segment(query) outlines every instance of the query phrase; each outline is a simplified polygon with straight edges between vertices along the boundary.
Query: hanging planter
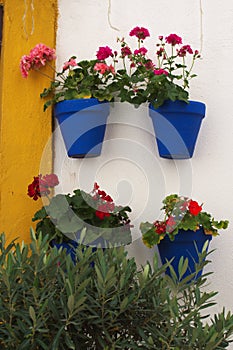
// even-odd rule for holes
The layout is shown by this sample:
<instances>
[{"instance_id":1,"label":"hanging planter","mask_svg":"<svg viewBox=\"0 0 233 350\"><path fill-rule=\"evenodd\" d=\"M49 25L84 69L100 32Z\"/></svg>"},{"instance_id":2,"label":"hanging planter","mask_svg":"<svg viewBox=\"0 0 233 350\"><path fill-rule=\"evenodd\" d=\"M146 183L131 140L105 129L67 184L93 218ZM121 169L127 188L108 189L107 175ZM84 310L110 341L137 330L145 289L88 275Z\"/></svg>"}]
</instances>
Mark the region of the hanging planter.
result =
<instances>
[{"instance_id":1,"label":"hanging planter","mask_svg":"<svg viewBox=\"0 0 233 350\"><path fill-rule=\"evenodd\" d=\"M189 101L189 103L177 100L175 101L168 100L161 106L155 109L151 103L149 109L149 115L151 118L153 123L158 149L160 157L170 159L187 159L192 157L194 152L195 147L202 121L205 115L205 103L194 101Z\"/></svg>"},{"instance_id":2,"label":"hanging planter","mask_svg":"<svg viewBox=\"0 0 233 350\"><path fill-rule=\"evenodd\" d=\"M68 240L65 242L58 243L54 240L53 239L50 243L51 248L52 247L56 247L58 249L62 248L62 250L64 249L66 250L66 254L70 256L74 264L76 264L76 251L79 245L80 244L76 241L72 240ZM103 248L107 245L101 237L100 238L94 241L88 245L85 246L89 247L90 246L92 250L93 254L97 249L98 248L102 248L104 252L104 250L107 248ZM94 266L94 262L92 261L91 260L90 264L93 268ZM81 231L78 231L77 233L77 237L80 236ZM85 248L82 248L82 252L84 249Z\"/></svg>"},{"instance_id":3,"label":"hanging planter","mask_svg":"<svg viewBox=\"0 0 233 350\"><path fill-rule=\"evenodd\" d=\"M58 249L62 248L62 250L64 249L66 250L66 254L71 256L71 258L74 264L76 261L76 254L75 252L78 246L78 245L75 241L71 240L68 242L56 243L54 240L50 242L50 246L52 247L56 247Z\"/></svg>"},{"instance_id":4,"label":"hanging planter","mask_svg":"<svg viewBox=\"0 0 233 350\"><path fill-rule=\"evenodd\" d=\"M116 205L111 196L101 189L95 181L92 192L88 193L78 188L74 190L72 194L57 194L52 197L51 190L60 183L56 174L47 174L43 176L41 174L33 178L33 182L28 186L28 196L36 200L41 197L46 197L49 203L37 211L31 221L36 222L36 235L49 236L50 242L58 244L69 243L73 240L74 244L81 244L95 248L99 247L103 248L116 246L127 245L132 242L130 219L128 215L131 210L129 206Z\"/></svg>"},{"instance_id":5,"label":"hanging planter","mask_svg":"<svg viewBox=\"0 0 233 350\"><path fill-rule=\"evenodd\" d=\"M179 35L172 33L168 35L158 35L158 41L155 45L157 51L153 58L149 57L148 50L144 45L144 40L151 35L147 28L136 26L129 33L129 37L135 37L137 41L137 49L131 48L124 38L118 39L120 46L118 53L108 46L100 46L94 58L77 61L75 56L70 57L64 64L60 71L54 70L51 64L56 58L55 50L43 44L38 44L26 55L22 56L20 63L21 74L26 79L31 69L40 72L47 64L52 70L52 76L41 71L42 75L46 74L50 79L50 84L39 96L46 99L44 110L51 106L55 105L55 116L59 121L63 137L67 148L68 156L76 158L98 156L101 151L101 139L105 132L106 111L104 120L97 119L93 121L85 114L81 124L78 114L89 109L88 102L93 99L96 109L97 101L114 101L127 102L137 107L145 103L150 103L150 114L154 125L160 156L165 158L184 159L192 157L200 126L205 113L205 105L199 102L189 101L189 95L190 81L197 75L193 73L194 64L200 57L200 53L188 44L183 44L183 40ZM73 108L74 103L81 103L81 107ZM66 111L67 104L71 104L71 111ZM95 115L99 113L100 104L95 111ZM75 125L71 122L75 118Z\"/></svg>"},{"instance_id":6,"label":"hanging planter","mask_svg":"<svg viewBox=\"0 0 233 350\"><path fill-rule=\"evenodd\" d=\"M179 276L179 262L181 257L188 258L188 267L182 278L184 278L195 272L195 266L199 261L199 257L198 253L201 253L204 245L207 240L208 244L206 248L206 253L208 250L209 244L212 239L212 235L205 235L203 228L198 229L200 230L195 231L189 230L185 231L180 229L179 232L175 237L174 241L171 241L169 237L165 236L161 241L158 247L159 252L162 264L164 264L169 261L171 261L171 265L173 268L177 276ZM196 274L195 279L202 275L202 269ZM170 268L168 267L166 271L167 274L170 275Z\"/></svg>"},{"instance_id":7,"label":"hanging planter","mask_svg":"<svg viewBox=\"0 0 233 350\"><path fill-rule=\"evenodd\" d=\"M74 158L93 157L100 156L105 133L107 119L110 111L110 106L108 102L104 103L99 101L95 98L91 98L87 99L83 99L65 100L54 105L54 115L59 124L66 148L68 156Z\"/></svg>"},{"instance_id":8,"label":"hanging planter","mask_svg":"<svg viewBox=\"0 0 233 350\"><path fill-rule=\"evenodd\" d=\"M213 236L219 235L218 231L221 229L226 229L228 226L228 220L224 220L216 221L212 215L206 212L202 211L202 205L200 205L195 201L187 197L179 196L176 194L171 194L162 201L163 205L162 209L165 213L164 219L155 221L152 223L146 222L140 223L140 229L142 233L142 238L143 242L147 247L151 248L157 244L162 263L170 262L178 278L182 279L194 272L194 279L201 275L202 271L196 270L195 266L199 261L199 253L201 253L205 242L208 241L208 243L205 251L208 251L208 245ZM184 266L183 271L179 271L179 262L181 257L188 258L188 266ZM200 257L202 262L205 258L206 254L202 254ZM169 267L165 270L169 275L170 271Z\"/></svg>"}]
</instances>

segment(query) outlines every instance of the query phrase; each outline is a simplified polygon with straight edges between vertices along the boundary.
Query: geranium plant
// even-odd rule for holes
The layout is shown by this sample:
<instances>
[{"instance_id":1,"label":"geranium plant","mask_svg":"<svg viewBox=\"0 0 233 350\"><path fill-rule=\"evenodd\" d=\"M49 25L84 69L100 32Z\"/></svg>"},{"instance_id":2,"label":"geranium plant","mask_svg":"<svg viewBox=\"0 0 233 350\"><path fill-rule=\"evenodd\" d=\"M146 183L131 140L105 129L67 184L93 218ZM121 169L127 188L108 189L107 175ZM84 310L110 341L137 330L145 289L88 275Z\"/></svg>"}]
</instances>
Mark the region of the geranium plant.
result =
<instances>
[{"instance_id":1,"label":"geranium plant","mask_svg":"<svg viewBox=\"0 0 233 350\"><path fill-rule=\"evenodd\" d=\"M189 230L196 231L202 227L204 232L207 235L211 235L215 236L219 234L218 229L226 229L228 226L228 221L224 220L216 221L212 216L212 215L202 210L203 205L198 204L198 202L187 197L179 196L177 194L173 194L166 197L163 201L162 211L163 209L165 214L163 220L156 220L154 223L144 222L140 224L140 229L142 233L142 237L144 244L150 248L160 243L160 241L166 236L168 236L172 242L176 235L180 233L180 230L188 231Z\"/></svg>"},{"instance_id":2,"label":"geranium plant","mask_svg":"<svg viewBox=\"0 0 233 350\"><path fill-rule=\"evenodd\" d=\"M77 61L75 56L71 57L63 66L61 72L57 72L51 63L56 57L55 50L43 44L37 44L30 52L28 55L22 56L20 63L21 75L27 79L29 71L34 70L48 77L50 81L50 86L41 93L41 98L48 98L44 106L44 110L49 106L63 100L86 98L94 97L101 101L105 100L110 101L113 97L108 85L108 80L114 75L114 70L112 66L98 66L98 59ZM51 68L51 75L47 75L42 68L47 65Z\"/></svg>"},{"instance_id":3,"label":"geranium plant","mask_svg":"<svg viewBox=\"0 0 233 350\"><path fill-rule=\"evenodd\" d=\"M122 102L126 101L137 106L146 102L151 102L156 107L162 105L165 100L169 99L173 101L178 100L182 100L188 102L189 95L188 90L190 80L196 75L192 73L195 60L200 57L198 50L193 50L189 44L182 45L182 38L174 33L164 37L160 35L157 43L155 44L156 50L152 57L149 57L148 50L144 45L144 40L151 35L147 28L137 26L130 31L129 36L137 38L137 45L134 49L129 46L124 38L117 38L117 42L121 44L119 52L107 46L102 46L97 50L96 57L90 60L77 61L76 56L72 56L68 61L64 63L61 71L57 72L51 63L56 58L55 54L55 50L50 48L43 44L38 44L32 49L28 55L22 56L20 64L21 73L26 79L30 70L36 70L47 76L50 80L50 86L41 93L41 97L48 98L44 106L44 110L49 106L63 100L95 97L100 101L113 101L115 97ZM50 65L53 74L49 76L41 68L46 65Z\"/></svg>"},{"instance_id":4,"label":"geranium plant","mask_svg":"<svg viewBox=\"0 0 233 350\"><path fill-rule=\"evenodd\" d=\"M49 234L50 240L54 240L58 243L74 240L78 242L81 240L85 244L91 244L97 240L103 242L107 242L113 245L119 244L123 245L131 243L130 219L127 212L131 212L131 208L127 206L116 206L110 195L106 194L106 192L100 189L96 182L90 194L80 189L73 190L73 194L57 194L51 198L51 191L59 182L56 174L43 175L35 176L33 181L28 187L28 195L35 200L42 196L46 196L49 200L49 204L44 206L36 212L32 220L37 222L36 229L37 235L40 231L44 235ZM86 234L81 238L81 231Z\"/></svg>"},{"instance_id":5,"label":"geranium plant","mask_svg":"<svg viewBox=\"0 0 233 350\"><path fill-rule=\"evenodd\" d=\"M137 26L130 31L129 35L137 38L137 48L132 50L123 37L117 41L121 43L121 50L119 54L115 53L114 60L115 76L118 87L118 96L121 102L126 101L135 105L139 105L145 102L151 102L155 107L159 107L167 100L180 100L188 102L189 96L188 88L190 80L196 76L192 72L195 61L200 57L198 50L193 50L189 44L182 45L183 39L179 36L175 34L171 34L165 37L160 35L158 38L158 43L155 44L156 50L151 59L148 54L148 50L144 45L144 40L151 35L147 28ZM121 60L123 68L116 70L116 64Z\"/></svg>"}]
</instances>

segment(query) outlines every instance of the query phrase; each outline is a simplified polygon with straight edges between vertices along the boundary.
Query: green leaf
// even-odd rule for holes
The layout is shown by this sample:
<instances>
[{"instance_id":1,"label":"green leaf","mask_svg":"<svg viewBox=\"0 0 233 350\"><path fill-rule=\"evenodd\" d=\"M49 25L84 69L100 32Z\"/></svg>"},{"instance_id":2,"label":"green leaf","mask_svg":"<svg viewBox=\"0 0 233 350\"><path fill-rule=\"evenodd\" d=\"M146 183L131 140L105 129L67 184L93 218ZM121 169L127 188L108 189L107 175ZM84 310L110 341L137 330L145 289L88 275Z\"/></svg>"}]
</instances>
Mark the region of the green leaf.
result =
<instances>
[{"instance_id":1,"label":"green leaf","mask_svg":"<svg viewBox=\"0 0 233 350\"><path fill-rule=\"evenodd\" d=\"M59 217L59 218L57 221L56 226L61 232L66 233L75 233L80 230L84 226L84 222L76 216L77 215L73 212L71 212L69 216L67 213Z\"/></svg>"},{"instance_id":2,"label":"green leaf","mask_svg":"<svg viewBox=\"0 0 233 350\"><path fill-rule=\"evenodd\" d=\"M120 312L122 312L126 309L129 302L129 300L127 296L123 299L123 300L120 305Z\"/></svg>"},{"instance_id":3,"label":"green leaf","mask_svg":"<svg viewBox=\"0 0 233 350\"><path fill-rule=\"evenodd\" d=\"M53 100L48 100L50 101L47 101L44 105L43 109L44 111L50 106L53 104Z\"/></svg>"},{"instance_id":4,"label":"green leaf","mask_svg":"<svg viewBox=\"0 0 233 350\"><path fill-rule=\"evenodd\" d=\"M179 275L179 279L181 279L186 272L188 268L188 258L183 259L185 258L182 256L179 261L178 268Z\"/></svg>"},{"instance_id":5,"label":"green leaf","mask_svg":"<svg viewBox=\"0 0 233 350\"><path fill-rule=\"evenodd\" d=\"M55 219L59 219L60 218L69 211L69 203L67 199L67 197L62 194L59 194L57 195L51 199L50 203L46 208L48 215Z\"/></svg>"},{"instance_id":6,"label":"green leaf","mask_svg":"<svg viewBox=\"0 0 233 350\"><path fill-rule=\"evenodd\" d=\"M104 284L104 280L100 270L96 264L95 266L95 271L97 275L97 278L98 284L103 285Z\"/></svg>"},{"instance_id":7,"label":"green leaf","mask_svg":"<svg viewBox=\"0 0 233 350\"><path fill-rule=\"evenodd\" d=\"M69 295L67 304L68 310L70 314L73 312L75 300L74 299L74 295L72 294L70 295Z\"/></svg>"},{"instance_id":8,"label":"green leaf","mask_svg":"<svg viewBox=\"0 0 233 350\"><path fill-rule=\"evenodd\" d=\"M34 308L31 306L29 306L29 314L34 324L36 324L36 316Z\"/></svg>"},{"instance_id":9,"label":"green leaf","mask_svg":"<svg viewBox=\"0 0 233 350\"><path fill-rule=\"evenodd\" d=\"M144 222L146 223L141 223L140 225L140 229L142 233L143 234L147 233L149 231L153 228L153 224L152 224L148 222Z\"/></svg>"},{"instance_id":10,"label":"green leaf","mask_svg":"<svg viewBox=\"0 0 233 350\"><path fill-rule=\"evenodd\" d=\"M46 210L46 206L44 207L43 207L35 213L33 219L32 217L32 221L35 221L46 218L48 215Z\"/></svg>"}]
</instances>

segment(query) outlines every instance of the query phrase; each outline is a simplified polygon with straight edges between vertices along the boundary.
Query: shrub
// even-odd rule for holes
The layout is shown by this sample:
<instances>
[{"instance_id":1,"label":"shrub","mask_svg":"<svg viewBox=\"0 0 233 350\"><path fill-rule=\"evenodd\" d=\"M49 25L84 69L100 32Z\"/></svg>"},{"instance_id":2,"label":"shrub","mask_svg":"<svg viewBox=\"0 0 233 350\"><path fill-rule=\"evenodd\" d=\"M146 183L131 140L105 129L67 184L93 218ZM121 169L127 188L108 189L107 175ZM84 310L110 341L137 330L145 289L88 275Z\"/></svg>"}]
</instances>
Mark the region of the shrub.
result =
<instances>
[{"instance_id":1,"label":"shrub","mask_svg":"<svg viewBox=\"0 0 233 350\"><path fill-rule=\"evenodd\" d=\"M152 265L148 263L139 270L134 259L128 257L123 247L94 251L90 248L79 246L76 251L76 264L72 262L71 258L65 251L49 247L48 237L39 236L37 240L32 230L32 241L30 245L13 242L6 244L4 233L0 237L0 349L15 350L24 350L42 349L57 350L78 349L82 350L147 349L173 350L198 349L210 350L227 348L233 331L233 315L224 311L216 315L207 323L204 319L203 311L213 305L213 298L217 293L202 291L207 276L200 277L196 282L192 282L189 277L179 282L179 278L164 276L165 266L159 267L156 254ZM180 264L180 275L185 268L185 264Z\"/></svg>"}]
</instances>

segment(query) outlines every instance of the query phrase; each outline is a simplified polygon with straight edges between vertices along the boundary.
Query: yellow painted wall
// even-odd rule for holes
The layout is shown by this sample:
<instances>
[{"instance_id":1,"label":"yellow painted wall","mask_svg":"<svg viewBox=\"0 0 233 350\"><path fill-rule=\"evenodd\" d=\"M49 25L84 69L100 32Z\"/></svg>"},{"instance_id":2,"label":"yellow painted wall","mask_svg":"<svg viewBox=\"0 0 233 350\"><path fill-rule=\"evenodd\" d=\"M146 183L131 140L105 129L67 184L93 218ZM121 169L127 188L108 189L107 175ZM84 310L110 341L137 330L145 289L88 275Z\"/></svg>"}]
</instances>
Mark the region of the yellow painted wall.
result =
<instances>
[{"instance_id":1,"label":"yellow painted wall","mask_svg":"<svg viewBox=\"0 0 233 350\"><path fill-rule=\"evenodd\" d=\"M42 153L45 146L51 135L52 127L51 108L43 113L43 101L39 97L44 87L48 86L49 80L36 72L31 73L27 79L22 78L19 68L19 64L21 56L29 53L30 49L38 43L42 43L55 48L57 12L57 0L42 0L26 0L26 5L24 0L2 0L4 7L3 34L2 52L0 62L0 150L1 163L0 174L0 231L5 233L8 240L18 237L22 240L29 241L29 230L32 225L31 219L35 211L43 205L40 200L36 202L27 196L27 186L39 172ZM45 171L51 172L52 164L51 153L48 158Z\"/></svg>"}]
</instances>

